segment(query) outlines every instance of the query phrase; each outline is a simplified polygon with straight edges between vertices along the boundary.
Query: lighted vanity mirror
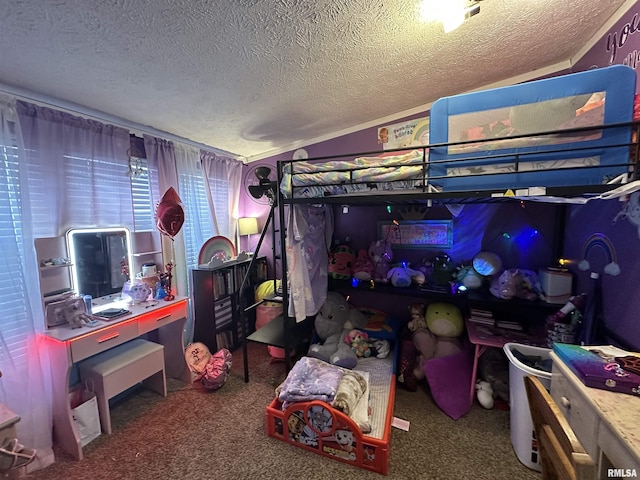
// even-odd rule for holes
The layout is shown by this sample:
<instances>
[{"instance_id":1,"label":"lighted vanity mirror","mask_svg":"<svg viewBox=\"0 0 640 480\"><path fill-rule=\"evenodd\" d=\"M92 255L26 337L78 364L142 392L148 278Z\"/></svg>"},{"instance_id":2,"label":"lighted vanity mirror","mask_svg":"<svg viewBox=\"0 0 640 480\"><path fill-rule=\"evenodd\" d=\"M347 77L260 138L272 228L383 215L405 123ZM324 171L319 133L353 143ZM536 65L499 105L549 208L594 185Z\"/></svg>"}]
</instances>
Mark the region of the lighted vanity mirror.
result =
<instances>
[{"instance_id":1,"label":"lighted vanity mirror","mask_svg":"<svg viewBox=\"0 0 640 480\"><path fill-rule=\"evenodd\" d=\"M94 298L104 297L121 294L124 283L130 279L129 272L132 261L131 237L128 229L123 227L113 227L109 228L84 228L72 229L67 232L67 243L72 266L71 271L74 289L77 294L90 295Z\"/></svg>"}]
</instances>

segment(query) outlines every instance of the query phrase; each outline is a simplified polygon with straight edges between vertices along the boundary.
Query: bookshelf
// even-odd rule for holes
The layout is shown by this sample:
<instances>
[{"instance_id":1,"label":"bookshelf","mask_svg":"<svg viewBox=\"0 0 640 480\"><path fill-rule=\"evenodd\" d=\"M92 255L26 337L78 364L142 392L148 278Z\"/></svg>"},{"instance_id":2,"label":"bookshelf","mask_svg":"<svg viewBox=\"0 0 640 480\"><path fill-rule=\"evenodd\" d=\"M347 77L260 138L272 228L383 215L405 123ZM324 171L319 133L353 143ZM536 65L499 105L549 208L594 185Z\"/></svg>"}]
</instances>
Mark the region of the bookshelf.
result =
<instances>
[{"instance_id":1,"label":"bookshelf","mask_svg":"<svg viewBox=\"0 0 640 480\"><path fill-rule=\"evenodd\" d=\"M239 289L250 263L251 259L239 261L230 261L213 268L196 268L191 271L192 281L192 295L194 314L194 341L205 343L212 353L222 348L226 348L232 351L240 346L242 339L239 310ZM266 257L257 257L253 270L249 279L249 286L254 286L268 278ZM252 315L245 315L246 327L246 332L252 332L255 319ZM253 295L253 288L247 288L244 295ZM245 305L253 303L252 297Z\"/></svg>"}]
</instances>

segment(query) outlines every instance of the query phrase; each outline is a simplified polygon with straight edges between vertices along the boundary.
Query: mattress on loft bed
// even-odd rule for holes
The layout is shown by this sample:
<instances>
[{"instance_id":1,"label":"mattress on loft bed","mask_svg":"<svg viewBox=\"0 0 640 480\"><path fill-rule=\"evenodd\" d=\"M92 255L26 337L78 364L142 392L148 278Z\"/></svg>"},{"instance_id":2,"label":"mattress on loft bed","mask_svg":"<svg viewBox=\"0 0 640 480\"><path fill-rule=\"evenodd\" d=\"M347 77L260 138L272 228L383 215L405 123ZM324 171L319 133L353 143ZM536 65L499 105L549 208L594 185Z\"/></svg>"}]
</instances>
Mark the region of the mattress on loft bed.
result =
<instances>
[{"instance_id":1,"label":"mattress on loft bed","mask_svg":"<svg viewBox=\"0 0 640 480\"><path fill-rule=\"evenodd\" d=\"M607 67L505 87L442 98L433 104L430 117L429 182L444 191L585 185L603 184L628 171L631 127L577 129L632 122L636 75L631 68L620 65ZM570 129L571 132L557 133L553 132Z\"/></svg>"},{"instance_id":2,"label":"mattress on loft bed","mask_svg":"<svg viewBox=\"0 0 640 480\"><path fill-rule=\"evenodd\" d=\"M425 182L426 164L423 158L423 150L409 150L411 151L392 152L375 156L360 156L352 159L342 160L291 162L284 163L281 191L285 198L312 198L341 195L354 195L372 193L414 190L423 186Z\"/></svg>"}]
</instances>

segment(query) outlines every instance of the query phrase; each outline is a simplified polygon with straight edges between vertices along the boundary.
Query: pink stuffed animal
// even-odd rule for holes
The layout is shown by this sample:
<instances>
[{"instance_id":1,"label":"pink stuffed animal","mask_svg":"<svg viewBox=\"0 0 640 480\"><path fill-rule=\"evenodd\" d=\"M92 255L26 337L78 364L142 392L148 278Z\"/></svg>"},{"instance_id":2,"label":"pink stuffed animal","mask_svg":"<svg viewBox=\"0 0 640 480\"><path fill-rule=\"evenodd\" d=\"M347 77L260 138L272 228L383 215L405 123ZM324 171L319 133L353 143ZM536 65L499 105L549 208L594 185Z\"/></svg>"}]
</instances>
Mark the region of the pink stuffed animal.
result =
<instances>
[{"instance_id":1,"label":"pink stuffed animal","mask_svg":"<svg viewBox=\"0 0 640 480\"><path fill-rule=\"evenodd\" d=\"M356 353L357 357L363 357L365 358L371 356L371 350L368 339L369 338L367 333L356 329L352 329L345 337L345 342L350 345L352 350Z\"/></svg>"},{"instance_id":2,"label":"pink stuffed animal","mask_svg":"<svg viewBox=\"0 0 640 480\"><path fill-rule=\"evenodd\" d=\"M379 240L372 242L368 250L369 257L374 265L374 269L372 277L374 281L384 283L389 282L387 277L389 270L389 265L393 256L390 243L382 240Z\"/></svg>"},{"instance_id":3,"label":"pink stuffed animal","mask_svg":"<svg viewBox=\"0 0 640 480\"><path fill-rule=\"evenodd\" d=\"M353 272L353 277L361 281L367 282L371 280L374 269L374 266L366 249L360 249L354 263Z\"/></svg>"}]
</instances>

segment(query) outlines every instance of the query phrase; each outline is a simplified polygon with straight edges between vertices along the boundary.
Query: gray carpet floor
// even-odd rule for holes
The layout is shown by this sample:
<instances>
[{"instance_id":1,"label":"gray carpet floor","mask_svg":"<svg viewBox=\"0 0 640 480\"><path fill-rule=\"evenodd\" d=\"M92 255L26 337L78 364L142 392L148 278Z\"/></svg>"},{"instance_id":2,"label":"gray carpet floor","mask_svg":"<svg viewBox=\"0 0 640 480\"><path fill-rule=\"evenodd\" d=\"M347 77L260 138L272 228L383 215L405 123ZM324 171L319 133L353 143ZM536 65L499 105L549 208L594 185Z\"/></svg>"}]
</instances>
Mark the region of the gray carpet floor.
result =
<instances>
[{"instance_id":1,"label":"gray carpet floor","mask_svg":"<svg viewBox=\"0 0 640 480\"><path fill-rule=\"evenodd\" d=\"M385 477L303 450L267 436L265 407L273 398L275 388L285 377L284 363L271 363L264 345L251 343L249 347L250 382L244 383L241 351L234 352L233 368L228 380L219 391L206 391L200 384L183 385L173 380L168 380L169 392L166 398L144 389L136 390L111 407L113 434L99 437L84 448L84 460L74 461L64 451L55 450L56 462L47 468L27 475L32 480L74 479L109 480L118 479L135 480L158 479L283 480L294 479L333 480L349 478L380 479ZM542 475L520 464L510 443L509 410L485 410L476 403L468 414L454 422L435 405L426 385L416 393L397 389L394 415L410 422L409 432L393 428L388 479L412 479L537 480Z\"/></svg>"}]
</instances>

